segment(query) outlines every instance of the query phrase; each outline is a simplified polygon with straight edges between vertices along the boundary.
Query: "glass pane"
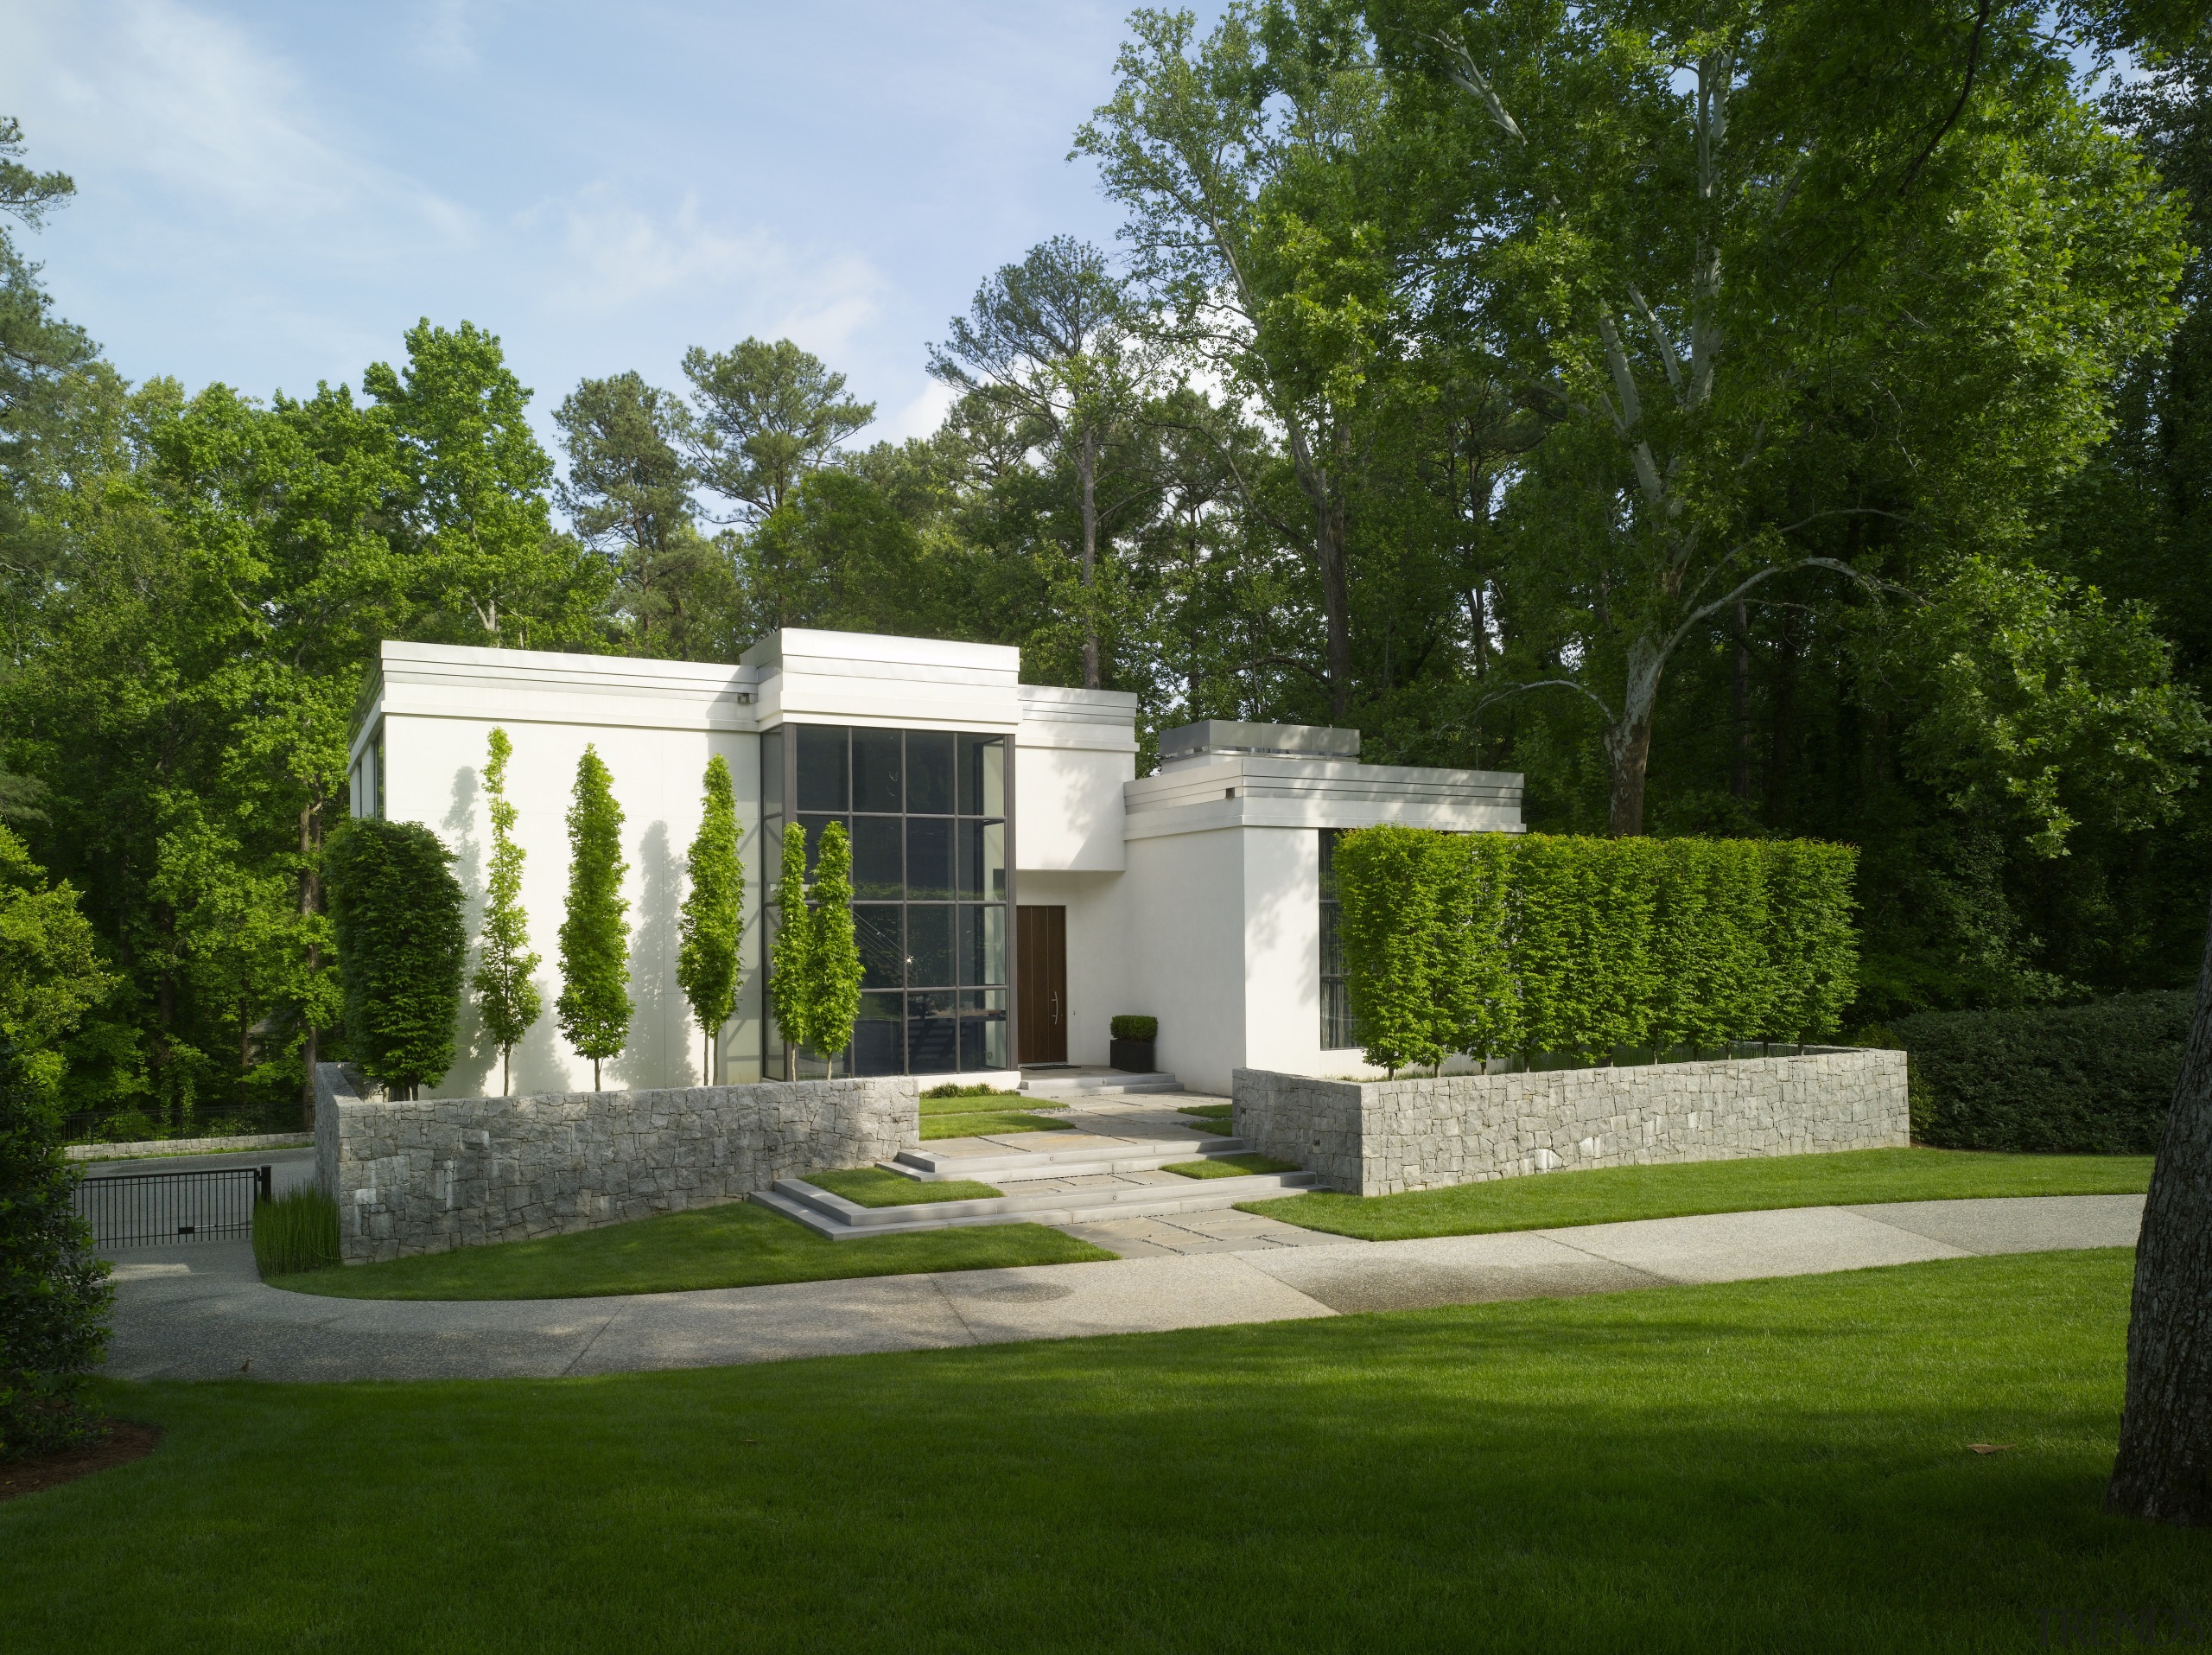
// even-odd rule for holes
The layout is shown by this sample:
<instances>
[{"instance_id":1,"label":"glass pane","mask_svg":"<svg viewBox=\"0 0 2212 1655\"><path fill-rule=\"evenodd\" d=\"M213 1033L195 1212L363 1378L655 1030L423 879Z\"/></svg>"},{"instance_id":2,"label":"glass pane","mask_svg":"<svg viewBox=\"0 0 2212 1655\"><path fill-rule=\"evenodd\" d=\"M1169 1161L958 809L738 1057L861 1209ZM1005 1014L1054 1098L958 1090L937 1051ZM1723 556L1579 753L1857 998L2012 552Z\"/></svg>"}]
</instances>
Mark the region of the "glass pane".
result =
<instances>
[{"instance_id":1,"label":"glass pane","mask_svg":"<svg viewBox=\"0 0 2212 1655\"><path fill-rule=\"evenodd\" d=\"M907 894L912 900L947 901L953 897L952 858L953 822L948 819L912 818L906 819Z\"/></svg>"},{"instance_id":2,"label":"glass pane","mask_svg":"<svg viewBox=\"0 0 2212 1655\"><path fill-rule=\"evenodd\" d=\"M923 987L950 986L955 983L953 953L953 909L949 906L917 904L907 907L906 983Z\"/></svg>"},{"instance_id":3,"label":"glass pane","mask_svg":"<svg viewBox=\"0 0 2212 1655\"><path fill-rule=\"evenodd\" d=\"M962 985L994 985L1006 983L1005 909L1002 906L963 906L958 910L959 981Z\"/></svg>"},{"instance_id":4,"label":"glass pane","mask_svg":"<svg viewBox=\"0 0 2212 1655\"><path fill-rule=\"evenodd\" d=\"M816 871L823 831L830 822L843 820L840 817L803 815L798 818L805 831L806 840L806 867L808 877L811 880ZM772 880L780 880L781 847L778 846L773 870L769 876Z\"/></svg>"},{"instance_id":5,"label":"glass pane","mask_svg":"<svg viewBox=\"0 0 2212 1655\"><path fill-rule=\"evenodd\" d=\"M960 753L960 812L966 815L1001 816L1005 814L1003 768L1005 747L1004 737L963 735L958 738Z\"/></svg>"},{"instance_id":6,"label":"glass pane","mask_svg":"<svg viewBox=\"0 0 2212 1655\"><path fill-rule=\"evenodd\" d=\"M981 992L968 990L959 995L961 1066L963 1071L1004 1069L1007 1066L1006 994L1002 990Z\"/></svg>"},{"instance_id":7,"label":"glass pane","mask_svg":"<svg viewBox=\"0 0 2212 1655\"><path fill-rule=\"evenodd\" d=\"M799 811L842 812L849 808L847 758L849 731L843 727L797 726L797 806Z\"/></svg>"},{"instance_id":8,"label":"glass pane","mask_svg":"<svg viewBox=\"0 0 2212 1655\"><path fill-rule=\"evenodd\" d=\"M899 905L855 905L854 909L856 943L863 967L863 987L871 989L903 987L906 980L902 909Z\"/></svg>"},{"instance_id":9,"label":"glass pane","mask_svg":"<svg viewBox=\"0 0 2212 1655\"><path fill-rule=\"evenodd\" d=\"M901 786L901 733L897 730L856 729L852 732L854 804L855 811L897 813L903 809Z\"/></svg>"},{"instance_id":10,"label":"glass pane","mask_svg":"<svg viewBox=\"0 0 2212 1655\"><path fill-rule=\"evenodd\" d=\"M904 1073L904 996L896 993L863 994L853 1044L853 1072L859 1075L892 1075Z\"/></svg>"},{"instance_id":11,"label":"glass pane","mask_svg":"<svg viewBox=\"0 0 2212 1655\"><path fill-rule=\"evenodd\" d=\"M910 813L952 814L954 807L954 736L949 732L910 731L906 733L906 755L908 790L906 809Z\"/></svg>"},{"instance_id":12,"label":"glass pane","mask_svg":"<svg viewBox=\"0 0 2212 1655\"><path fill-rule=\"evenodd\" d=\"M948 992L933 994L910 994L907 997L907 1053L909 1072L917 1074L951 1073L959 1067L957 1031L958 1021L954 1013L954 995Z\"/></svg>"},{"instance_id":13,"label":"glass pane","mask_svg":"<svg viewBox=\"0 0 2212 1655\"><path fill-rule=\"evenodd\" d=\"M858 899L896 901L904 895L902 821L897 817L862 817L855 818L852 824L855 888Z\"/></svg>"},{"instance_id":14,"label":"glass pane","mask_svg":"<svg viewBox=\"0 0 2212 1655\"><path fill-rule=\"evenodd\" d=\"M783 732L779 729L763 734L760 745L760 792L764 818L779 818L783 812Z\"/></svg>"},{"instance_id":15,"label":"glass pane","mask_svg":"<svg viewBox=\"0 0 2212 1655\"><path fill-rule=\"evenodd\" d=\"M962 897L1003 900L1006 894L1005 826L1002 822L963 821L958 824L959 846L959 888Z\"/></svg>"}]
</instances>

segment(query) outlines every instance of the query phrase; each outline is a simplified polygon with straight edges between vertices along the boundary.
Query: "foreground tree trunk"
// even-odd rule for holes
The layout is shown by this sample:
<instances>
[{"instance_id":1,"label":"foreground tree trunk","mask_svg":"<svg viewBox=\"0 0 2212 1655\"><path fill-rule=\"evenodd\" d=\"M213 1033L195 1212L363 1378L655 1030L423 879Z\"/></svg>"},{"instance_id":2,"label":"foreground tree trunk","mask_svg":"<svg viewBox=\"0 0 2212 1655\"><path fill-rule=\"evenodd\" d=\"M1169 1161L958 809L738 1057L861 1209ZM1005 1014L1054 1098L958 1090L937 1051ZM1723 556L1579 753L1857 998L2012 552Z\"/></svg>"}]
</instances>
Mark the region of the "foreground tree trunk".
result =
<instances>
[{"instance_id":1,"label":"foreground tree trunk","mask_svg":"<svg viewBox=\"0 0 2212 1655\"><path fill-rule=\"evenodd\" d=\"M2194 1020L2173 1105L2158 1154L2139 1241L2129 1337L2126 1392L2118 1454L2105 1505L2110 1512L2181 1525L2212 1525L2212 932L2209 930Z\"/></svg>"}]
</instances>

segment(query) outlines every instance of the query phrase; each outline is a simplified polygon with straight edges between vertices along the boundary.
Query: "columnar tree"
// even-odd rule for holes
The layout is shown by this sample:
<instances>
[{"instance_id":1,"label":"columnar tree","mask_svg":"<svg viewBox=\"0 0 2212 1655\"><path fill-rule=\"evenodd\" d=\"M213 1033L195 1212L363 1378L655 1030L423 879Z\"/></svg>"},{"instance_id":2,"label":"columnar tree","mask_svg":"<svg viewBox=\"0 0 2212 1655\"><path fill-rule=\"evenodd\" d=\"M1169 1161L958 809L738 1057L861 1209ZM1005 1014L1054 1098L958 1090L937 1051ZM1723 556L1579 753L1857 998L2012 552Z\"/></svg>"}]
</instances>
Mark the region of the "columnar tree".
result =
<instances>
[{"instance_id":1,"label":"columnar tree","mask_svg":"<svg viewBox=\"0 0 2212 1655\"><path fill-rule=\"evenodd\" d=\"M809 1044L826 1060L849 1046L859 1010L862 967L858 951L852 909L851 853L847 831L841 822L832 822L823 831L813 893L814 905L809 919L809 956L807 966Z\"/></svg>"},{"instance_id":2,"label":"columnar tree","mask_svg":"<svg viewBox=\"0 0 2212 1655\"><path fill-rule=\"evenodd\" d=\"M624 1050L632 1011L628 984L627 900L620 893L627 866L621 855L620 835L625 815L612 795L610 773L593 747L588 746L579 763L572 805L567 818L571 858L566 913L560 934L563 990L556 1003L561 1030L576 1051L594 1062L594 1091L600 1089L601 1062Z\"/></svg>"},{"instance_id":3,"label":"columnar tree","mask_svg":"<svg viewBox=\"0 0 2212 1655\"><path fill-rule=\"evenodd\" d=\"M810 1044L809 979L810 930L805 889L805 833L802 825L792 822L785 828L778 893L778 924L772 952L769 990L783 1047L785 1079L796 1079L796 1055L798 1048Z\"/></svg>"},{"instance_id":4,"label":"columnar tree","mask_svg":"<svg viewBox=\"0 0 2212 1655\"><path fill-rule=\"evenodd\" d=\"M2212 933L2208 933L2193 1026L2154 1169L2138 1245L2129 1338L2126 1400L2116 1463L2106 1499L2108 1512L2183 1525L2212 1526Z\"/></svg>"},{"instance_id":5,"label":"columnar tree","mask_svg":"<svg viewBox=\"0 0 2212 1655\"><path fill-rule=\"evenodd\" d=\"M411 1098L423 1082L436 1080L452 1066L466 948L462 891L451 869L452 854L433 831L423 824L365 818L348 822L333 839L326 861L326 875L343 988L345 1024L353 1059L365 1073L392 1092Z\"/></svg>"},{"instance_id":6,"label":"columnar tree","mask_svg":"<svg viewBox=\"0 0 2212 1655\"><path fill-rule=\"evenodd\" d=\"M506 796L505 778L512 745L503 729L494 728L489 735L489 756L483 776L492 827L492 848L484 908L479 963L473 982L484 1028L501 1050L502 1095L511 1093L511 1052L542 1012L542 996L532 978L541 958L529 950L528 920L519 897L524 851L512 838L518 812Z\"/></svg>"},{"instance_id":7,"label":"columnar tree","mask_svg":"<svg viewBox=\"0 0 2212 1655\"><path fill-rule=\"evenodd\" d=\"M679 918L678 982L702 1031L706 1080L715 1083L715 1036L734 1012L738 977L738 949L742 933L742 877L732 778L723 756L711 756L705 773L703 817L687 857L690 888Z\"/></svg>"}]
</instances>

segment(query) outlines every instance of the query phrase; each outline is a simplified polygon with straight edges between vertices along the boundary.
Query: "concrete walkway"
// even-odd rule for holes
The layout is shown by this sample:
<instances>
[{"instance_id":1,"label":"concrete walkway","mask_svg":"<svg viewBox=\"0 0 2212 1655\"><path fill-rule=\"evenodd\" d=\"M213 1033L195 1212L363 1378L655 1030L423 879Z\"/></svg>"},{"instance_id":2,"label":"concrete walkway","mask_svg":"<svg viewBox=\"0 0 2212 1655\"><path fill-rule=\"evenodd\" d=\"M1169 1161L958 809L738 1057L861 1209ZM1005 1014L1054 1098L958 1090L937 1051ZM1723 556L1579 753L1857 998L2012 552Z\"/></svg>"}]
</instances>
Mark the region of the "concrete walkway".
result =
<instances>
[{"instance_id":1,"label":"concrete walkway","mask_svg":"<svg viewBox=\"0 0 2212 1655\"><path fill-rule=\"evenodd\" d=\"M118 1302L106 1372L126 1378L251 1378L289 1380L583 1375L1321 1317L1339 1314L1802 1275L1969 1256L2134 1244L2143 1197L2083 1196L1820 1207L1693 1217L1496 1235L1196 1253L1096 1263L591 1299L443 1302L344 1300L283 1292L260 1284L245 1243L134 1251L118 1261Z\"/></svg>"}]
</instances>

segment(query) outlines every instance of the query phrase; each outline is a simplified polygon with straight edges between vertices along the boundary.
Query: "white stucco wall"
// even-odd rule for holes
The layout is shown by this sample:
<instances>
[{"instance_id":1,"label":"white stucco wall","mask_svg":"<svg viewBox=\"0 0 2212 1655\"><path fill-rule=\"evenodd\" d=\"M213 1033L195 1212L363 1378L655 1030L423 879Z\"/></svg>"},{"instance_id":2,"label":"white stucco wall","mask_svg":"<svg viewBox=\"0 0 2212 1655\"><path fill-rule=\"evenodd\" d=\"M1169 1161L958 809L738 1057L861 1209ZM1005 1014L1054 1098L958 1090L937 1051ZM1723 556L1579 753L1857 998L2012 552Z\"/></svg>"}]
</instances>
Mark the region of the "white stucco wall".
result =
<instances>
[{"instance_id":1,"label":"white stucco wall","mask_svg":"<svg viewBox=\"0 0 2212 1655\"><path fill-rule=\"evenodd\" d=\"M1108 1061L1110 1019L1116 1015L1147 1009L1128 1002L1124 913L1127 877L1119 874L1020 872L1017 898L1020 905L1059 905L1066 907L1068 1060L1077 1065L1103 1065Z\"/></svg>"},{"instance_id":2,"label":"white stucco wall","mask_svg":"<svg viewBox=\"0 0 2212 1655\"><path fill-rule=\"evenodd\" d=\"M1122 821L1122 787L1134 775L1134 754L1021 745L1017 756L1017 864L1020 870L1118 873L1125 867Z\"/></svg>"},{"instance_id":3,"label":"white stucco wall","mask_svg":"<svg viewBox=\"0 0 2212 1655\"><path fill-rule=\"evenodd\" d=\"M1244 941L1237 912L1244 887L1242 833L1232 831L1181 834L1129 841L1125 909L1128 980L1124 1010L1160 1019L1156 1062L1194 1089L1227 1094L1231 1071L1246 1064Z\"/></svg>"},{"instance_id":4,"label":"white stucco wall","mask_svg":"<svg viewBox=\"0 0 2212 1655\"><path fill-rule=\"evenodd\" d=\"M720 752L729 765L739 800L747 918L738 1019L724 1033L725 1082L757 1079L760 1016L758 738L751 734L387 713L384 722L386 819L423 822L455 851L454 870L467 896L473 971L490 843L490 823L480 778L493 727L505 728L513 745L506 791L518 812L516 838L525 852L523 885L544 1012L513 1053L514 1093L589 1090L593 1069L560 1038L554 1004L559 992L558 933L563 914L569 863L566 824L578 763L587 744L594 745L612 774L613 795L626 813L623 838L632 940L630 993L635 1009L628 1049L603 1066L603 1084L613 1088L700 1085L705 1050L675 978L678 909L686 890L683 861L702 816L703 773L710 754ZM474 1096L499 1091L499 1051L485 1039L472 995L465 992L456 1066L427 1097Z\"/></svg>"}]
</instances>

